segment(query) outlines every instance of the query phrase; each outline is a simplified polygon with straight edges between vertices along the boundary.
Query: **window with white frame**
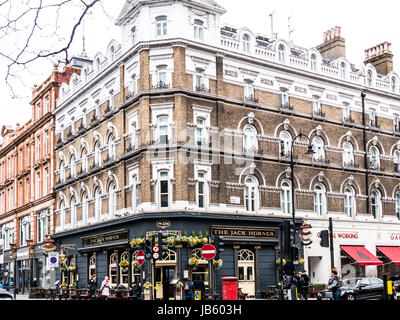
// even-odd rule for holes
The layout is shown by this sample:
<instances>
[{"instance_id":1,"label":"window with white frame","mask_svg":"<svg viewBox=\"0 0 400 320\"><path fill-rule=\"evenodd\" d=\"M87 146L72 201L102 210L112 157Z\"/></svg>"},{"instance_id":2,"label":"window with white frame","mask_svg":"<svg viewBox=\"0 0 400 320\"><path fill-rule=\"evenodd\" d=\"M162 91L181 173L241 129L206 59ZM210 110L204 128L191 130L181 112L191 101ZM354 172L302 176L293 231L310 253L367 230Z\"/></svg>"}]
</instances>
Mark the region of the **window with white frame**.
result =
<instances>
[{"instance_id":1,"label":"window with white frame","mask_svg":"<svg viewBox=\"0 0 400 320\"><path fill-rule=\"evenodd\" d=\"M313 161L316 162L321 162L325 161L325 157L324 142L320 137L314 137L312 141L313 150L314 152L313 157Z\"/></svg>"},{"instance_id":2,"label":"window with white frame","mask_svg":"<svg viewBox=\"0 0 400 320\"><path fill-rule=\"evenodd\" d=\"M282 44L281 43L278 47L278 61L282 63L285 63L285 46Z\"/></svg>"},{"instance_id":3,"label":"window with white frame","mask_svg":"<svg viewBox=\"0 0 400 320\"><path fill-rule=\"evenodd\" d=\"M396 173L400 173L400 151L397 151L397 149L394 153L394 172Z\"/></svg>"},{"instance_id":4,"label":"window with white frame","mask_svg":"<svg viewBox=\"0 0 400 320\"><path fill-rule=\"evenodd\" d=\"M88 172L88 153L86 148L83 148L82 151L81 163L82 167L82 172Z\"/></svg>"},{"instance_id":5,"label":"window with white frame","mask_svg":"<svg viewBox=\"0 0 400 320\"><path fill-rule=\"evenodd\" d=\"M397 218L400 220L400 194L398 191L395 196L395 209Z\"/></svg>"},{"instance_id":6,"label":"window with white frame","mask_svg":"<svg viewBox=\"0 0 400 320\"><path fill-rule=\"evenodd\" d=\"M41 157L41 138L39 135L37 138L37 153L36 160L39 160Z\"/></svg>"},{"instance_id":7,"label":"window with white frame","mask_svg":"<svg viewBox=\"0 0 400 320\"><path fill-rule=\"evenodd\" d=\"M36 199L39 199L41 196L41 186L42 188L41 181L41 176L40 172L37 172L36 175Z\"/></svg>"},{"instance_id":8,"label":"window with white frame","mask_svg":"<svg viewBox=\"0 0 400 320\"><path fill-rule=\"evenodd\" d=\"M20 220L20 246L24 246L27 244L26 240L29 240L31 235L30 216L26 216Z\"/></svg>"},{"instance_id":9,"label":"window with white frame","mask_svg":"<svg viewBox=\"0 0 400 320\"><path fill-rule=\"evenodd\" d=\"M242 49L244 52L249 53L250 51L250 38L248 34L243 34L242 39Z\"/></svg>"},{"instance_id":10,"label":"window with white frame","mask_svg":"<svg viewBox=\"0 0 400 320\"><path fill-rule=\"evenodd\" d=\"M254 127L250 125L246 125L243 130L244 135L243 138L243 152L246 153L256 153L258 150L257 131Z\"/></svg>"},{"instance_id":11,"label":"window with white frame","mask_svg":"<svg viewBox=\"0 0 400 320\"><path fill-rule=\"evenodd\" d=\"M391 87L392 93L396 93L396 87L397 85L396 80L393 76L393 78L391 78Z\"/></svg>"},{"instance_id":12,"label":"window with white frame","mask_svg":"<svg viewBox=\"0 0 400 320\"><path fill-rule=\"evenodd\" d=\"M76 159L74 155L72 155L70 159L70 167L71 177L74 178L76 177Z\"/></svg>"},{"instance_id":13,"label":"window with white frame","mask_svg":"<svg viewBox=\"0 0 400 320\"><path fill-rule=\"evenodd\" d=\"M40 119L42 115L42 110L41 105L42 104L38 103L37 107L37 111L38 119L37 117L38 121Z\"/></svg>"},{"instance_id":14,"label":"window with white frame","mask_svg":"<svg viewBox=\"0 0 400 320\"><path fill-rule=\"evenodd\" d=\"M201 20L197 20L197 18L194 22L194 39L202 41L204 41L204 24Z\"/></svg>"},{"instance_id":15,"label":"window with white frame","mask_svg":"<svg viewBox=\"0 0 400 320\"><path fill-rule=\"evenodd\" d=\"M115 160L116 158L116 140L114 134L110 134L108 140L108 155L110 159Z\"/></svg>"},{"instance_id":16,"label":"window with white frame","mask_svg":"<svg viewBox=\"0 0 400 320\"><path fill-rule=\"evenodd\" d=\"M377 190L375 190L371 192L371 206L373 217L376 219L380 219L381 217L381 195L379 191Z\"/></svg>"},{"instance_id":17,"label":"window with white frame","mask_svg":"<svg viewBox=\"0 0 400 320\"><path fill-rule=\"evenodd\" d=\"M118 254L116 253L114 253L110 255L109 262L109 274L110 286L112 287L116 287L118 284L117 280L118 278Z\"/></svg>"},{"instance_id":18,"label":"window with white frame","mask_svg":"<svg viewBox=\"0 0 400 320\"><path fill-rule=\"evenodd\" d=\"M322 115L321 111L321 107L320 98L319 96L313 96L312 104L313 106L313 111L314 115Z\"/></svg>"},{"instance_id":19,"label":"window with white frame","mask_svg":"<svg viewBox=\"0 0 400 320\"><path fill-rule=\"evenodd\" d=\"M135 171L131 173L131 177L132 195L132 208L133 212L137 212L138 207L139 203L139 187L138 170L135 170Z\"/></svg>"},{"instance_id":20,"label":"window with white frame","mask_svg":"<svg viewBox=\"0 0 400 320\"><path fill-rule=\"evenodd\" d=\"M89 200L87 192L84 192L82 195L82 219L84 224L86 224L88 220L89 208Z\"/></svg>"},{"instance_id":21,"label":"window with white frame","mask_svg":"<svg viewBox=\"0 0 400 320\"><path fill-rule=\"evenodd\" d=\"M160 16L156 18L156 35L159 36L166 36L167 34L167 16Z\"/></svg>"},{"instance_id":22,"label":"window with white frame","mask_svg":"<svg viewBox=\"0 0 400 320\"><path fill-rule=\"evenodd\" d=\"M158 180L159 188L159 203L161 208L168 208L169 206L169 199L170 195L169 194L170 190L169 183L170 185L168 171L163 171L159 172L159 182Z\"/></svg>"},{"instance_id":23,"label":"window with white frame","mask_svg":"<svg viewBox=\"0 0 400 320\"><path fill-rule=\"evenodd\" d=\"M117 202L116 187L113 181L109 185L109 214L112 216L114 216L117 210Z\"/></svg>"},{"instance_id":24,"label":"window with white frame","mask_svg":"<svg viewBox=\"0 0 400 320\"><path fill-rule=\"evenodd\" d=\"M1 226L1 232L2 238L4 242L4 250L9 250L10 248L10 243L15 243L15 224L14 222L10 222Z\"/></svg>"},{"instance_id":25,"label":"window with white frame","mask_svg":"<svg viewBox=\"0 0 400 320\"><path fill-rule=\"evenodd\" d=\"M343 62L341 62L340 65L340 76L342 79L346 79L346 64Z\"/></svg>"},{"instance_id":26,"label":"window with white frame","mask_svg":"<svg viewBox=\"0 0 400 320\"><path fill-rule=\"evenodd\" d=\"M76 223L77 219L77 206L75 197L72 197L70 201L70 213L71 215L70 220L70 224L74 227Z\"/></svg>"},{"instance_id":27,"label":"window with white frame","mask_svg":"<svg viewBox=\"0 0 400 320\"><path fill-rule=\"evenodd\" d=\"M138 112L137 110L127 115L129 116L128 117L128 128L131 139L130 144L130 145L133 151L134 150L138 149L139 145L139 131L138 116Z\"/></svg>"},{"instance_id":28,"label":"window with white frame","mask_svg":"<svg viewBox=\"0 0 400 320\"><path fill-rule=\"evenodd\" d=\"M373 169L379 169L380 167L380 156L379 151L376 147L372 146L369 151L370 163L370 168Z\"/></svg>"},{"instance_id":29,"label":"window with white frame","mask_svg":"<svg viewBox=\"0 0 400 320\"><path fill-rule=\"evenodd\" d=\"M157 67L157 77L158 83L162 85L166 85L167 83L167 67L166 65L162 65Z\"/></svg>"},{"instance_id":30,"label":"window with white frame","mask_svg":"<svg viewBox=\"0 0 400 320\"><path fill-rule=\"evenodd\" d=\"M324 216L326 212L326 191L324 186L319 184L317 184L314 188L314 209L318 216Z\"/></svg>"},{"instance_id":31,"label":"window with white frame","mask_svg":"<svg viewBox=\"0 0 400 320\"><path fill-rule=\"evenodd\" d=\"M96 141L94 147L94 162L95 166L100 166L101 164L101 149L100 142L98 141Z\"/></svg>"},{"instance_id":32,"label":"window with white frame","mask_svg":"<svg viewBox=\"0 0 400 320\"><path fill-rule=\"evenodd\" d=\"M280 106L283 107L287 107L289 106L289 102L288 89L285 88L281 88L280 91Z\"/></svg>"},{"instance_id":33,"label":"window with white frame","mask_svg":"<svg viewBox=\"0 0 400 320\"><path fill-rule=\"evenodd\" d=\"M251 100L254 96L254 91L253 82L250 80L244 80L244 94L245 100Z\"/></svg>"},{"instance_id":34,"label":"window with white frame","mask_svg":"<svg viewBox=\"0 0 400 320\"><path fill-rule=\"evenodd\" d=\"M351 118L351 112L350 105L347 103L343 103L343 119L345 122L349 122Z\"/></svg>"},{"instance_id":35,"label":"window with white frame","mask_svg":"<svg viewBox=\"0 0 400 320\"><path fill-rule=\"evenodd\" d=\"M377 122L376 121L376 115L375 110L371 109L370 108L369 115L369 119L370 127L376 127Z\"/></svg>"},{"instance_id":36,"label":"window with white frame","mask_svg":"<svg viewBox=\"0 0 400 320\"><path fill-rule=\"evenodd\" d=\"M207 90L206 80L205 82L204 74L205 70L201 68L196 68L196 73L194 79L195 80L194 87L195 91L204 91L206 88Z\"/></svg>"},{"instance_id":37,"label":"window with white frame","mask_svg":"<svg viewBox=\"0 0 400 320\"><path fill-rule=\"evenodd\" d=\"M310 67L312 71L316 71L317 68L316 67L317 62L316 57L315 53L314 55L313 53L310 58Z\"/></svg>"},{"instance_id":38,"label":"window with white frame","mask_svg":"<svg viewBox=\"0 0 400 320\"><path fill-rule=\"evenodd\" d=\"M61 183L65 182L65 165L63 160L61 160L59 164L59 173L60 181Z\"/></svg>"},{"instance_id":39,"label":"window with white frame","mask_svg":"<svg viewBox=\"0 0 400 320\"><path fill-rule=\"evenodd\" d=\"M367 85L370 87L372 87L372 71L369 70L367 73Z\"/></svg>"},{"instance_id":40,"label":"window with white frame","mask_svg":"<svg viewBox=\"0 0 400 320\"><path fill-rule=\"evenodd\" d=\"M291 214L292 209L291 206L291 189L290 185L287 181L283 181L281 184L281 208L283 213L286 214Z\"/></svg>"},{"instance_id":41,"label":"window with white frame","mask_svg":"<svg viewBox=\"0 0 400 320\"><path fill-rule=\"evenodd\" d=\"M89 278L90 280L95 273L96 275L96 255L93 254L90 258L89 261Z\"/></svg>"},{"instance_id":42,"label":"window with white frame","mask_svg":"<svg viewBox=\"0 0 400 320\"><path fill-rule=\"evenodd\" d=\"M287 131L281 131L280 136L280 156L283 157L289 157L291 154L292 142L292 138L291 134Z\"/></svg>"},{"instance_id":43,"label":"window with white frame","mask_svg":"<svg viewBox=\"0 0 400 320\"><path fill-rule=\"evenodd\" d=\"M45 152L47 156L50 152L50 141L49 132L47 129L45 132Z\"/></svg>"},{"instance_id":44,"label":"window with white frame","mask_svg":"<svg viewBox=\"0 0 400 320\"><path fill-rule=\"evenodd\" d=\"M96 187L94 195L95 195L94 204L94 208L95 216L96 220L99 220L101 218L102 210L102 204L101 193L100 188Z\"/></svg>"},{"instance_id":45,"label":"window with white frame","mask_svg":"<svg viewBox=\"0 0 400 320\"><path fill-rule=\"evenodd\" d=\"M46 108L46 112L50 112L50 97L48 96L46 96L45 101Z\"/></svg>"},{"instance_id":46,"label":"window with white frame","mask_svg":"<svg viewBox=\"0 0 400 320\"><path fill-rule=\"evenodd\" d=\"M110 64L112 64L115 60L115 50L114 46L111 46L110 49L109 54L110 60Z\"/></svg>"},{"instance_id":47,"label":"window with white frame","mask_svg":"<svg viewBox=\"0 0 400 320\"><path fill-rule=\"evenodd\" d=\"M207 177L205 172L197 172L197 203L199 208L206 208L208 203L208 186Z\"/></svg>"},{"instance_id":48,"label":"window with white frame","mask_svg":"<svg viewBox=\"0 0 400 320\"><path fill-rule=\"evenodd\" d=\"M197 127L196 128L196 144L199 146L204 146L207 144L206 129L206 123L205 119L201 118L202 117L197 117L196 122Z\"/></svg>"},{"instance_id":49,"label":"window with white frame","mask_svg":"<svg viewBox=\"0 0 400 320\"><path fill-rule=\"evenodd\" d=\"M259 200L258 181L255 177L249 176L251 177L246 177L245 182L245 187L244 198L245 202L246 210L250 212L254 212L258 209L259 205Z\"/></svg>"},{"instance_id":50,"label":"window with white frame","mask_svg":"<svg viewBox=\"0 0 400 320\"><path fill-rule=\"evenodd\" d=\"M346 167L350 167L354 166L354 152L353 145L349 142L346 141L343 145L343 165Z\"/></svg>"},{"instance_id":51,"label":"window with white frame","mask_svg":"<svg viewBox=\"0 0 400 320\"><path fill-rule=\"evenodd\" d=\"M126 267L120 266L120 283L127 287L129 286L129 267ZM129 261L129 255L130 255L129 251L125 251L127 252L122 253L121 257L121 261Z\"/></svg>"},{"instance_id":52,"label":"window with white frame","mask_svg":"<svg viewBox=\"0 0 400 320\"><path fill-rule=\"evenodd\" d=\"M345 189L344 196L345 194L344 201L344 208L346 216L350 218L354 218L355 216L355 193L353 189L348 187L348 188Z\"/></svg>"},{"instance_id":53,"label":"window with white frame","mask_svg":"<svg viewBox=\"0 0 400 320\"><path fill-rule=\"evenodd\" d=\"M65 222L65 205L64 200L62 200L60 201L59 210L59 224L62 230L63 228L64 230Z\"/></svg>"},{"instance_id":54,"label":"window with white frame","mask_svg":"<svg viewBox=\"0 0 400 320\"><path fill-rule=\"evenodd\" d=\"M400 132L400 126L399 115L395 114L394 113L393 121L394 127L394 131L396 132Z\"/></svg>"},{"instance_id":55,"label":"window with white frame","mask_svg":"<svg viewBox=\"0 0 400 320\"><path fill-rule=\"evenodd\" d=\"M162 116L158 116L157 121L158 134L159 142L162 144L168 144L169 142L169 116L165 115L160 115Z\"/></svg>"}]
</instances>

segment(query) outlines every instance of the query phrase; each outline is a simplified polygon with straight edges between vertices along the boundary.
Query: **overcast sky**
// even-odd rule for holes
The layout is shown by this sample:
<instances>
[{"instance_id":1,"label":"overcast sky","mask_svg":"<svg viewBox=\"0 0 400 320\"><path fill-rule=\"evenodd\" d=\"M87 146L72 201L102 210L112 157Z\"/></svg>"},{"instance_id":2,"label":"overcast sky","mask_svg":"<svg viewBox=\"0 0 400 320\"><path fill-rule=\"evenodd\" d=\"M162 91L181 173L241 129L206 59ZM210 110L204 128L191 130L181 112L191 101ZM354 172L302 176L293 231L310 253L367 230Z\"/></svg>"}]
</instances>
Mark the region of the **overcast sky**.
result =
<instances>
[{"instance_id":1,"label":"overcast sky","mask_svg":"<svg viewBox=\"0 0 400 320\"><path fill-rule=\"evenodd\" d=\"M278 38L288 39L288 17L291 16L291 26L294 31L290 36L296 45L307 48L314 47L322 42L324 32L335 26L342 26L342 34L346 41L346 54L348 60L358 66L364 60L364 50L385 41L391 42L394 55L394 69L400 73L400 59L399 16L400 2L395 0L386 0L376 1L370 0L358 1L338 0L334 1L308 0L303 1L293 0L248 0L244 1L230 0L216 0L220 5L227 9L227 13L222 16L222 22L239 27L247 27L255 33L263 33L269 36L271 32L269 14L274 11L274 32L278 32ZM39 84L48 77L52 69L52 62L48 60L37 61L28 68L18 73L22 81L14 82L14 90L18 95L19 99L11 99L11 93L4 81L6 64L4 59L0 59L0 98L2 111L0 118L0 128L6 123L14 127L17 122L24 124L31 116L30 100L33 83ZM108 16L103 11L99 5L86 20L85 26L86 48L88 54L91 58L99 51L105 52L107 45L111 39L120 40L120 34L118 28L114 26L112 20L116 18L126 0L103 0L105 10ZM80 28L75 40L71 54L82 52L82 29ZM13 46L11 42L5 43L0 38L0 46ZM70 10L64 17L72 19L74 10ZM41 39L45 44L50 39ZM36 43L40 48L40 39Z\"/></svg>"}]
</instances>

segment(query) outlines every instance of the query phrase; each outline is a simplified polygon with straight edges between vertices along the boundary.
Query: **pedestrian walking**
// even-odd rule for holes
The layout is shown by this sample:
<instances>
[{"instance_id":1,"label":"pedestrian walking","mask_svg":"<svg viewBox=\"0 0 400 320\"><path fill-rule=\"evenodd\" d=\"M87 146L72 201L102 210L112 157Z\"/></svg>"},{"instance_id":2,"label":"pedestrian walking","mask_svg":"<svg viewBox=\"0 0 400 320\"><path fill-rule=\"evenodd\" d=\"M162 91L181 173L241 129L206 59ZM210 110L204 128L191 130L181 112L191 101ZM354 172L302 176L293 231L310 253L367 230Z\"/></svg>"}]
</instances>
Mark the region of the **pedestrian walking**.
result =
<instances>
[{"instance_id":1,"label":"pedestrian walking","mask_svg":"<svg viewBox=\"0 0 400 320\"><path fill-rule=\"evenodd\" d=\"M332 296L331 300L339 300L339 298L341 294L342 279L338 276L338 272L336 268L332 268L331 272L331 276L328 282L328 290L332 292Z\"/></svg>"},{"instance_id":2,"label":"pedestrian walking","mask_svg":"<svg viewBox=\"0 0 400 320\"><path fill-rule=\"evenodd\" d=\"M194 300L194 285L192 281L191 282L190 278L184 280L184 290L183 288L184 294L184 300Z\"/></svg>"},{"instance_id":3,"label":"pedestrian walking","mask_svg":"<svg viewBox=\"0 0 400 320\"><path fill-rule=\"evenodd\" d=\"M111 287L110 286L110 282L107 276L106 275L103 281L102 280L101 288L100 288L102 296L106 297L107 298L110 294Z\"/></svg>"},{"instance_id":4,"label":"pedestrian walking","mask_svg":"<svg viewBox=\"0 0 400 320\"><path fill-rule=\"evenodd\" d=\"M201 293L201 300L203 300L205 296L205 289L204 280L202 280L198 275L198 278L193 281L195 291L200 291Z\"/></svg>"},{"instance_id":5,"label":"pedestrian walking","mask_svg":"<svg viewBox=\"0 0 400 320\"><path fill-rule=\"evenodd\" d=\"M96 274L94 273L91 277L89 281L90 298L93 300L95 299L96 295L97 283Z\"/></svg>"},{"instance_id":6,"label":"pedestrian walking","mask_svg":"<svg viewBox=\"0 0 400 320\"><path fill-rule=\"evenodd\" d=\"M308 300L307 295L308 295L310 279L306 271L307 270L303 270L302 274L301 275L301 287L300 285L301 294L305 300Z\"/></svg>"}]
</instances>

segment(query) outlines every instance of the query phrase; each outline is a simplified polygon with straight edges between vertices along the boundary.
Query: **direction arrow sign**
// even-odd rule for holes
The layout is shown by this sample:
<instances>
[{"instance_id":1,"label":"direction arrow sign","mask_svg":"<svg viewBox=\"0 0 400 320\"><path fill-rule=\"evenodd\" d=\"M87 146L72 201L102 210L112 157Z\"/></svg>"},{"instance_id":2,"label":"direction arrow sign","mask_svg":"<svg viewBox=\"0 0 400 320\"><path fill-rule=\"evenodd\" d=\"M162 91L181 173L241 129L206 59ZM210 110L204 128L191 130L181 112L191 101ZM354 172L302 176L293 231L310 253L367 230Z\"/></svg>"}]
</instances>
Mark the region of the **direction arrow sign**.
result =
<instances>
[{"instance_id":1,"label":"direction arrow sign","mask_svg":"<svg viewBox=\"0 0 400 320\"><path fill-rule=\"evenodd\" d=\"M204 259L208 260L212 260L216 255L216 248L212 245L209 244L204 246L203 247L201 250L201 254Z\"/></svg>"},{"instance_id":2,"label":"direction arrow sign","mask_svg":"<svg viewBox=\"0 0 400 320\"><path fill-rule=\"evenodd\" d=\"M140 266L142 266L144 264L145 260L145 254L143 250L140 250L137 255L137 259Z\"/></svg>"},{"instance_id":3,"label":"direction arrow sign","mask_svg":"<svg viewBox=\"0 0 400 320\"><path fill-rule=\"evenodd\" d=\"M153 252L155 252L155 253L159 252L159 247L158 246L154 246L153 248Z\"/></svg>"}]
</instances>

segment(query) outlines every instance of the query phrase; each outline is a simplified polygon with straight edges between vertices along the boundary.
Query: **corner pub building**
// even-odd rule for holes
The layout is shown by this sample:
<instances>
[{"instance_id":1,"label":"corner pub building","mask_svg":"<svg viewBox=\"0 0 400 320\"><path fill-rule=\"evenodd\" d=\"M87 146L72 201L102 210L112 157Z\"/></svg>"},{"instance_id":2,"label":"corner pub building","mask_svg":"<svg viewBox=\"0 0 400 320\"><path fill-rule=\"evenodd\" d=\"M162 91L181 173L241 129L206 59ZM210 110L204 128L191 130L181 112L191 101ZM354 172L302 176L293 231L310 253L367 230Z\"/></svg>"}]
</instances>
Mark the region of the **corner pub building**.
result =
<instances>
[{"instance_id":1,"label":"corner pub building","mask_svg":"<svg viewBox=\"0 0 400 320\"><path fill-rule=\"evenodd\" d=\"M325 283L329 275L329 253L319 247L318 232L327 228L329 216L333 218L335 226L365 234L376 232L394 232L399 226L400 197L398 182L400 154L398 111L399 78L392 70L390 44L386 43L366 52L366 62L358 69L345 59L345 41L338 27L325 33L323 44L308 50L282 40L253 33L246 28L237 28L220 24L220 17L226 11L213 1L143 1L126 2L116 23L121 29L121 43L111 40L104 55L100 53L66 84L62 84L54 113L56 124L56 177L55 244L65 255L58 278L67 285L86 287L91 274L96 272L99 283L107 274L113 286L139 280L141 273L135 266L137 250L129 241L164 231L174 238L167 252L155 263L154 282L159 288L156 298L174 298L169 285L173 279L182 279L186 276L204 279L207 287L212 286L211 269L200 255L200 245L188 245L182 239L193 234L199 239L212 235L224 235L223 265L217 273L214 289L222 295L222 276L238 276L240 289L250 297L258 297L278 280L279 239L282 222L292 218L290 155L293 146L295 162L294 173L296 224L308 223L312 225L312 243L302 248L298 237L296 242L305 261L299 268L308 270L314 283ZM338 241L335 250L335 262L338 267L357 264ZM351 245L368 249L370 254L378 254L374 242L361 237ZM294 140L301 131L309 138L315 152L312 156L306 154L309 141L303 138ZM356 269L357 274L377 274L377 266ZM188 262L193 256L200 259L196 268ZM146 278L151 278L150 267L147 261L145 265ZM119 265L125 260L130 263L128 268Z\"/></svg>"}]
</instances>

